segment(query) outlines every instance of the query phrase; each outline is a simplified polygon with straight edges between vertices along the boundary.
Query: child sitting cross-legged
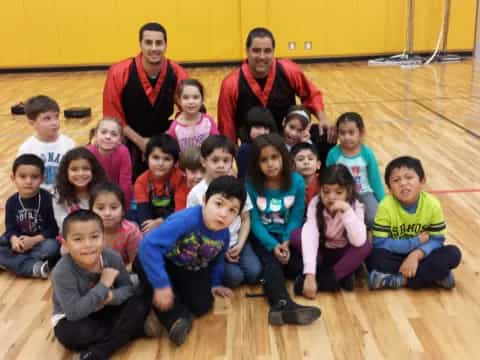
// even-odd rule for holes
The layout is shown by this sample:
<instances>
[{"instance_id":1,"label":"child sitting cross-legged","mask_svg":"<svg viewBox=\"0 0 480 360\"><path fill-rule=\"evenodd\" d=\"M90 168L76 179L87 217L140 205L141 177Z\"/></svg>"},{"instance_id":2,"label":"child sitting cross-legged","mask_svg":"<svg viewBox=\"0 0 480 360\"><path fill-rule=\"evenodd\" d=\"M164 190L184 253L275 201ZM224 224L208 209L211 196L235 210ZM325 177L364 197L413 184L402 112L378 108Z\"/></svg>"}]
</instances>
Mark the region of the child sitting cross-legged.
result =
<instances>
[{"instance_id":1,"label":"child sitting cross-legged","mask_svg":"<svg viewBox=\"0 0 480 360\"><path fill-rule=\"evenodd\" d=\"M422 190L425 183L425 174L421 163L418 159L407 156L403 156L393 160L387 165L385 173L385 181L390 191L390 195L386 196L379 205L373 226L373 250L366 262L370 272L370 289L374 289L407 287L415 289L434 286L450 289L456 286L452 270L459 265L461 257L460 250L454 245L444 245L446 227L441 205L437 198Z\"/></svg>"}]
</instances>

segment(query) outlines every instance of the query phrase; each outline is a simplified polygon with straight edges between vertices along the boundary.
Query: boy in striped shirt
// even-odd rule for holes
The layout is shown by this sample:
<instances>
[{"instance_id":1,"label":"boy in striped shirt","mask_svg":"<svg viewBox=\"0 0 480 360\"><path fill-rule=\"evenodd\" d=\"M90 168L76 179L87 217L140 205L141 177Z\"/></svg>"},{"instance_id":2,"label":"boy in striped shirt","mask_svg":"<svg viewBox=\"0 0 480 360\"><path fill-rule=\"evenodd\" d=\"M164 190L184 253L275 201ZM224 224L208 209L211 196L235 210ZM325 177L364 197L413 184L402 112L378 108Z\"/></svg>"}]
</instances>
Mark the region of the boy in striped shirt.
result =
<instances>
[{"instance_id":1,"label":"boy in striped shirt","mask_svg":"<svg viewBox=\"0 0 480 360\"><path fill-rule=\"evenodd\" d=\"M387 166L385 173L385 181L390 191L390 195L386 196L379 205L373 227L373 244L374 248L366 263L370 272L369 281L370 289L399 288L404 286L415 289L435 286L450 289L456 285L452 271L460 263L461 255L459 248L454 245L444 245L445 240L446 226L441 205L437 198L422 190L425 183L425 175L421 162L415 158L404 156L392 160Z\"/></svg>"}]
</instances>

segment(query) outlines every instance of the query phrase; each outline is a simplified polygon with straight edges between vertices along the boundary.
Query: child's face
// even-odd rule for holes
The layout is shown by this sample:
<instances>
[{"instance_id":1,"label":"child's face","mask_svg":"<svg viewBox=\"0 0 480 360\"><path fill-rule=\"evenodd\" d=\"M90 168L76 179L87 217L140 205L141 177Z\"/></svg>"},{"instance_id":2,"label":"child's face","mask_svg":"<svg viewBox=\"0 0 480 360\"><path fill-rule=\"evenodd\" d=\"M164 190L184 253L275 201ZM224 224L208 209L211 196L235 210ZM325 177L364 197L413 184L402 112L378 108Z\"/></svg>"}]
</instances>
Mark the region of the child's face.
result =
<instances>
[{"instance_id":1,"label":"child's face","mask_svg":"<svg viewBox=\"0 0 480 360\"><path fill-rule=\"evenodd\" d=\"M121 222L123 218L123 206L116 195L110 192L104 192L97 195L93 205L92 210L101 217L105 228L109 229L117 227Z\"/></svg>"},{"instance_id":2,"label":"child's face","mask_svg":"<svg viewBox=\"0 0 480 360\"><path fill-rule=\"evenodd\" d=\"M412 205L416 203L425 183L425 179L421 180L417 173L412 169L404 167L400 167L392 170L389 180L389 184L390 193L402 204L407 206Z\"/></svg>"},{"instance_id":3,"label":"child's face","mask_svg":"<svg viewBox=\"0 0 480 360\"><path fill-rule=\"evenodd\" d=\"M86 159L79 159L73 160L69 163L68 170L68 181L77 188L82 189L86 188L92 180L92 170L90 162Z\"/></svg>"},{"instance_id":4,"label":"child's face","mask_svg":"<svg viewBox=\"0 0 480 360\"><path fill-rule=\"evenodd\" d=\"M183 112L189 115L194 115L199 113L203 100L203 99L199 89L195 86L190 85L186 85L183 89L179 99L179 105Z\"/></svg>"},{"instance_id":5,"label":"child's face","mask_svg":"<svg viewBox=\"0 0 480 360\"><path fill-rule=\"evenodd\" d=\"M270 133L270 129L268 127L260 126L252 126L250 130L249 136L252 141L257 137L261 135L268 134Z\"/></svg>"},{"instance_id":6,"label":"child's face","mask_svg":"<svg viewBox=\"0 0 480 360\"><path fill-rule=\"evenodd\" d=\"M15 173L10 176L15 185L21 197L25 198L29 198L34 196L38 193L40 186L43 181L43 175L40 170L37 166L29 165L21 165L17 167L17 168Z\"/></svg>"},{"instance_id":7,"label":"child's face","mask_svg":"<svg viewBox=\"0 0 480 360\"><path fill-rule=\"evenodd\" d=\"M97 221L93 220L87 221L78 221L70 223L68 227L68 233L64 235L65 239L64 246L76 264L85 269L92 271L100 264L100 259L103 246L103 233L101 228Z\"/></svg>"},{"instance_id":8,"label":"child's face","mask_svg":"<svg viewBox=\"0 0 480 360\"><path fill-rule=\"evenodd\" d=\"M329 211L336 201L340 200L341 201L347 201L349 194L346 188L337 184L325 184L320 187L319 192L320 198L325 208Z\"/></svg>"},{"instance_id":9,"label":"child's face","mask_svg":"<svg viewBox=\"0 0 480 360\"><path fill-rule=\"evenodd\" d=\"M34 128L36 132L39 139L45 141L55 141L58 137L59 130L60 128L59 113L55 111L47 111L39 114L35 120L29 120L30 123Z\"/></svg>"},{"instance_id":10,"label":"child's face","mask_svg":"<svg viewBox=\"0 0 480 360\"><path fill-rule=\"evenodd\" d=\"M303 125L301 120L297 118L292 118L288 120L288 122L284 119L283 126L284 124L283 134L284 140L286 144L292 146L302 141L305 129Z\"/></svg>"},{"instance_id":11,"label":"child's face","mask_svg":"<svg viewBox=\"0 0 480 360\"><path fill-rule=\"evenodd\" d=\"M338 136L339 142L342 148L348 150L354 150L358 148L362 142L363 138L363 134L357 126L355 122L351 121L347 121L340 124L338 128Z\"/></svg>"},{"instance_id":12,"label":"child's face","mask_svg":"<svg viewBox=\"0 0 480 360\"><path fill-rule=\"evenodd\" d=\"M115 149L121 142L121 133L118 124L113 121L109 121L105 120L106 121L102 121L97 130L96 135L96 142L101 151L109 152Z\"/></svg>"},{"instance_id":13,"label":"child's face","mask_svg":"<svg viewBox=\"0 0 480 360\"><path fill-rule=\"evenodd\" d=\"M226 198L221 194L214 194L207 201L203 208L203 215L205 224L208 229L214 231L222 230L229 227L240 212L240 201L236 198Z\"/></svg>"},{"instance_id":14,"label":"child's face","mask_svg":"<svg viewBox=\"0 0 480 360\"><path fill-rule=\"evenodd\" d=\"M222 148L218 148L205 158L201 158L202 165L205 169L205 177L210 181L218 177L226 175L230 175L232 169L233 157L231 153Z\"/></svg>"},{"instance_id":15,"label":"child's face","mask_svg":"<svg viewBox=\"0 0 480 360\"><path fill-rule=\"evenodd\" d=\"M194 187L197 184L203 179L205 173L203 169L194 169L196 170L189 169L185 169L186 178L187 186L190 189Z\"/></svg>"},{"instance_id":16,"label":"child's face","mask_svg":"<svg viewBox=\"0 0 480 360\"><path fill-rule=\"evenodd\" d=\"M296 154L294 158L295 168L303 177L309 177L315 174L320 167L321 164L317 157L318 156L309 149L305 149L300 151Z\"/></svg>"},{"instance_id":17,"label":"child's face","mask_svg":"<svg viewBox=\"0 0 480 360\"><path fill-rule=\"evenodd\" d=\"M283 166L282 156L278 150L272 145L265 146L260 152L259 163L260 169L265 176L269 179L275 179L280 177Z\"/></svg>"},{"instance_id":18,"label":"child's face","mask_svg":"<svg viewBox=\"0 0 480 360\"><path fill-rule=\"evenodd\" d=\"M171 155L162 151L160 148L154 148L148 158L148 166L154 177L159 179L169 175L174 165L174 157Z\"/></svg>"}]
</instances>

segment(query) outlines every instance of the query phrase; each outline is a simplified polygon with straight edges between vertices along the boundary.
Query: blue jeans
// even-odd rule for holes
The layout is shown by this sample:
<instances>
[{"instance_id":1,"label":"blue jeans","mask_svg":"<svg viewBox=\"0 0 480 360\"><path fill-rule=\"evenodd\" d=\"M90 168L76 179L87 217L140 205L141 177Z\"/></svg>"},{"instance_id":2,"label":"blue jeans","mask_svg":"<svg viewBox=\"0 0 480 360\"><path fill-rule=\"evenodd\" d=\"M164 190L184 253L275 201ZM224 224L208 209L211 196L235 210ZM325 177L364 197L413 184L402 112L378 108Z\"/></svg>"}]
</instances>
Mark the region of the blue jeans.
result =
<instances>
[{"instance_id":1,"label":"blue jeans","mask_svg":"<svg viewBox=\"0 0 480 360\"><path fill-rule=\"evenodd\" d=\"M60 246L58 241L55 239L45 239L37 244L29 251L25 253L19 253L12 251L10 245L0 246L0 266L5 268L20 276L28 277L32 276L33 265L37 262L48 260L55 260L59 254L59 250Z\"/></svg>"},{"instance_id":2,"label":"blue jeans","mask_svg":"<svg viewBox=\"0 0 480 360\"><path fill-rule=\"evenodd\" d=\"M375 197L373 192L369 192L360 195L360 199L364 205L365 207L365 214L366 220L365 218L366 224L368 229L371 229L373 225L375 218L378 206L378 202Z\"/></svg>"},{"instance_id":3,"label":"blue jeans","mask_svg":"<svg viewBox=\"0 0 480 360\"><path fill-rule=\"evenodd\" d=\"M234 288L244 283L252 284L256 283L261 272L261 264L258 258L254 252L250 244L246 242L241 252L237 263L231 263L226 260L224 272L223 283L226 287Z\"/></svg>"}]
</instances>

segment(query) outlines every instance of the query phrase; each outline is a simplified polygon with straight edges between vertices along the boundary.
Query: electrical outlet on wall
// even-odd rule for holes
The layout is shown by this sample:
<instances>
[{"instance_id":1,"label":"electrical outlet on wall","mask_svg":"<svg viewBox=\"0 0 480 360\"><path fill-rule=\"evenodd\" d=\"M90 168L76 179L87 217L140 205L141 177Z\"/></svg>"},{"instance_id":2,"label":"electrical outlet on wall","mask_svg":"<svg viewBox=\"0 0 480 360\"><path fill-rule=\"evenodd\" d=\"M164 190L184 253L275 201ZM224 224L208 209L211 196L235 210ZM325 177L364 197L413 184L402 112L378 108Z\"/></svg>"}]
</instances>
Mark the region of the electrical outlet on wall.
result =
<instances>
[{"instance_id":1,"label":"electrical outlet on wall","mask_svg":"<svg viewBox=\"0 0 480 360\"><path fill-rule=\"evenodd\" d=\"M291 51L296 49L296 42L294 41L289 41L288 44L288 50L290 50Z\"/></svg>"},{"instance_id":2,"label":"electrical outlet on wall","mask_svg":"<svg viewBox=\"0 0 480 360\"><path fill-rule=\"evenodd\" d=\"M312 41L305 41L304 44L304 50L312 50Z\"/></svg>"}]
</instances>

